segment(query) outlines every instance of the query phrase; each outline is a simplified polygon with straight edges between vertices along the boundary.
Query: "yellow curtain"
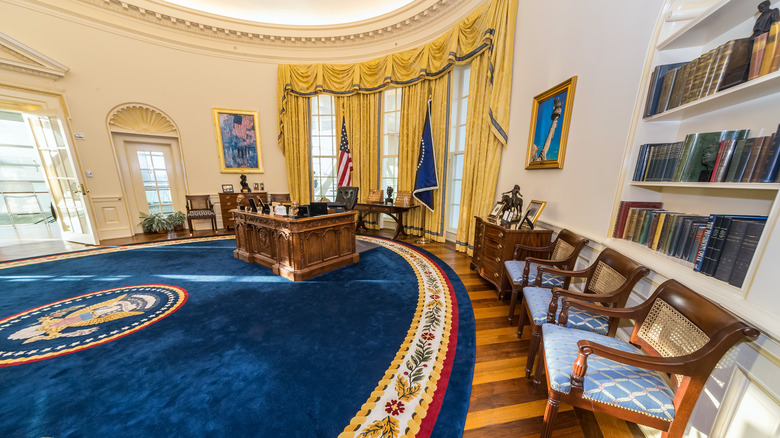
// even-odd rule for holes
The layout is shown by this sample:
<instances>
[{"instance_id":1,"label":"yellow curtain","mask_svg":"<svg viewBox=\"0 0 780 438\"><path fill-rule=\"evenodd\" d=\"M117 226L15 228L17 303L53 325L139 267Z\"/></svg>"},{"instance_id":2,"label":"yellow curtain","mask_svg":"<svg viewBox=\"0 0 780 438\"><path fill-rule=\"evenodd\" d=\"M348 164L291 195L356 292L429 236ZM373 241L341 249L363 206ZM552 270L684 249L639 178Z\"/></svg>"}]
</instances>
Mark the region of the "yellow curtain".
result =
<instances>
[{"instance_id":1,"label":"yellow curtain","mask_svg":"<svg viewBox=\"0 0 780 438\"><path fill-rule=\"evenodd\" d=\"M403 139L399 146L403 164L399 163L399 190L411 190L415 173L410 173L409 163L416 163L423 120L420 116L427 96L427 82L431 82L435 107L444 110L447 92L435 80L444 76L457 64L472 63L467 136L467 156L464 171L464 186L458 230L458 250L465 251L473 244L473 220L470 216L487 214L492 206L502 145L505 147L508 133L514 34L518 0L492 0L482 6L447 32L426 45L361 63L343 64L279 65L278 72L279 143L288 159L288 181L296 180L289 175L298 176L307 183L296 182L297 189L308 188L308 161L304 165L303 158L291 160L288 151L305 152L308 160L308 135L302 135L301 124L292 119L310 117L295 97L309 97L322 93L344 96L378 93L392 85L404 87L403 105L410 113L401 115L407 122L402 127ZM438 160L437 170L441 169L446 158L440 148L445 147L447 116L437 117L432 114L433 127L445 133L434 134ZM426 215L426 229L437 241L441 228L441 210ZM411 230L419 230L422 226L420 212L414 212L407 220ZM353 155L373 152L357 151L362 145L355 145ZM437 202L441 203L441 189L434 194ZM361 199L369 193L361 185ZM366 177L373 186L370 176L361 175L361 184ZM298 197L302 201L309 198L301 193ZM441 186L446 175L439 174ZM476 69L474 63L478 58L480 66ZM484 187L474 185L485 182ZM291 196L295 192L291 183ZM363 162L359 168L364 172Z\"/></svg>"},{"instance_id":2,"label":"yellow curtain","mask_svg":"<svg viewBox=\"0 0 780 438\"><path fill-rule=\"evenodd\" d=\"M495 191L502 149L500 139L493 134L493 124L490 117L467 117L466 140L460 209L456 237L456 250L471 255L473 250L475 223L475 216L484 216L491 210ZM469 90L478 90L488 86L489 74L485 74L490 65L489 55L486 53L472 60ZM482 93L470 93L467 114L485 114L485 109L489 107L489 95Z\"/></svg>"},{"instance_id":3,"label":"yellow curtain","mask_svg":"<svg viewBox=\"0 0 780 438\"><path fill-rule=\"evenodd\" d=\"M287 110L280 114L280 126L284 126L284 136L280 132L279 142L286 161L288 185L291 199L298 201L301 205L310 203L311 189L310 152L309 137L310 133L309 124L309 98L291 95L287 99Z\"/></svg>"},{"instance_id":4,"label":"yellow curtain","mask_svg":"<svg viewBox=\"0 0 780 438\"><path fill-rule=\"evenodd\" d=\"M338 121L338 136L340 140L342 119L346 124L347 135L352 156L353 166L352 185L359 187L358 202L365 203L369 193L369 189L376 189L379 181L379 159L380 93L359 94L343 97L336 97L334 101L336 106L336 117ZM377 222L376 217L367 217L365 223L368 228L377 228Z\"/></svg>"}]
</instances>

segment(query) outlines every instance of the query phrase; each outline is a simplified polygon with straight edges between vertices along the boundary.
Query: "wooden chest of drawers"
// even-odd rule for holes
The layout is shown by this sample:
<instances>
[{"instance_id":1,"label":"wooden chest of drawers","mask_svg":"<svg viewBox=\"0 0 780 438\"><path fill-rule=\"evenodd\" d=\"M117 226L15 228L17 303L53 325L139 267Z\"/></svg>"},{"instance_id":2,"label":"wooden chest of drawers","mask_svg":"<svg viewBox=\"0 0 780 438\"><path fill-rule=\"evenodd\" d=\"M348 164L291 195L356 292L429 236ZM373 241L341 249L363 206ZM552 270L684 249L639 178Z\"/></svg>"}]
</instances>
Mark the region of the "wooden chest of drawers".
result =
<instances>
[{"instance_id":1,"label":"wooden chest of drawers","mask_svg":"<svg viewBox=\"0 0 780 438\"><path fill-rule=\"evenodd\" d=\"M484 220L480 217L476 217L474 245L471 268L476 270L479 275L490 282L497 288L499 299L503 299L511 294L511 285L505 274L504 261L511 260L513 255L515 244L520 244L537 247L543 247L551 244L552 230L528 229L510 230ZM519 260L531 256L539 256L539 253L520 251Z\"/></svg>"},{"instance_id":2,"label":"wooden chest of drawers","mask_svg":"<svg viewBox=\"0 0 780 438\"><path fill-rule=\"evenodd\" d=\"M256 199L259 198L266 203L268 202L267 192L262 192L240 193L219 193L221 214L224 229L235 227L235 222L230 210L238 208L236 199L239 194L243 194L245 198L243 205L245 206L249 206L248 199L252 198Z\"/></svg>"}]
</instances>

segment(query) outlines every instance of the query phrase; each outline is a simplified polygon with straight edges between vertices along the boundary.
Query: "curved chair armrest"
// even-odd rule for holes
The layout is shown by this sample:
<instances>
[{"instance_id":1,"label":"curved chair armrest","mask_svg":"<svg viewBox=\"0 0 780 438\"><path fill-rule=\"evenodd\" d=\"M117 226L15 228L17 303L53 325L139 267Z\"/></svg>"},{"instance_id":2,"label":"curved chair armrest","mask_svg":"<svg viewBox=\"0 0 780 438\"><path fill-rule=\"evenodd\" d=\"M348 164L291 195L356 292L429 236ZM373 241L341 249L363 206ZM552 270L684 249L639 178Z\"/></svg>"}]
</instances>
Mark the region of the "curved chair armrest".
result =
<instances>
[{"instance_id":1,"label":"curved chair armrest","mask_svg":"<svg viewBox=\"0 0 780 438\"><path fill-rule=\"evenodd\" d=\"M558 297L564 297L570 299L584 301L601 303L614 301L611 296L608 296L596 294L578 292L556 287L551 290L552 297L548 308L547 319L547 323L555 323L555 315L557 314L558 306ZM567 313L567 319L568 317L568 307L566 307ZM604 300L605 296L606 297L611 299Z\"/></svg>"},{"instance_id":2,"label":"curved chair armrest","mask_svg":"<svg viewBox=\"0 0 780 438\"><path fill-rule=\"evenodd\" d=\"M592 354L617 362L636 367L672 374L689 375L693 374L696 358L691 355L667 357L653 356L623 351L608 347L598 343L586 340L579 340L577 343L579 352L578 357L573 365L572 384L575 385L575 379L579 380L579 387L582 387L582 380L587 369L587 357Z\"/></svg>"},{"instance_id":3,"label":"curved chair armrest","mask_svg":"<svg viewBox=\"0 0 780 438\"><path fill-rule=\"evenodd\" d=\"M515 244L513 254L513 259L517 260L519 250L524 250L537 253L547 253L552 254L555 247L555 243L542 247L536 247L519 244Z\"/></svg>"},{"instance_id":4,"label":"curved chair armrest","mask_svg":"<svg viewBox=\"0 0 780 438\"><path fill-rule=\"evenodd\" d=\"M630 319L637 319L643 312L644 305L630 308L616 308L597 305L580 300L563 297L558 323L565 326L568 320L568 309L573 306L583 310L603 316Z\"/></svg>"}]
</instances>

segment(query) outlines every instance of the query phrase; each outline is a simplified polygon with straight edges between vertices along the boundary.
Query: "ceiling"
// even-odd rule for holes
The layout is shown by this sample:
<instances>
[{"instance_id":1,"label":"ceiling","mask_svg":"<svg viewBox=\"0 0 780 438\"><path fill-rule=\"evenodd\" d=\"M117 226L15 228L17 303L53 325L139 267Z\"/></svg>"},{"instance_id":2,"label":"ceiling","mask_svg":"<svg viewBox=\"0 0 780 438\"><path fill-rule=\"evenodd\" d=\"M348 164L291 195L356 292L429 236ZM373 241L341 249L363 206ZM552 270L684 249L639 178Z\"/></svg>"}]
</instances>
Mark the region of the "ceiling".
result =
<instances>
[{"instance_id":1,"label":"ceiling","mask_svg":"<svg viewBox=\"0 0 780 438\"><path fill-rule=\"evenodd\" d=\"M337 2L318 0L168 0L164 2L216 15L261 23L284 25L318 26L351 23L372 19L390 13L418 0L341 0Z\"/></svg>"}]
</instances>

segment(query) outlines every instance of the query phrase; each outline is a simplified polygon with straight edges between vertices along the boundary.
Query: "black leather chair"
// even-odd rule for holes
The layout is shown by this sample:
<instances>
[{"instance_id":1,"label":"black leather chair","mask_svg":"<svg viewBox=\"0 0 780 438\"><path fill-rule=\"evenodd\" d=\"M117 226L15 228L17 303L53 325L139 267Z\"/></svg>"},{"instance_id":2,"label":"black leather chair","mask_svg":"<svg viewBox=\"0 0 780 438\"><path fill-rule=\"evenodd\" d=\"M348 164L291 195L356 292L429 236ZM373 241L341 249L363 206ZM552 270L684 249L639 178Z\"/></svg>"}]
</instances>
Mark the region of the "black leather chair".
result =
<instances>
[{"instance_id":1,"label":"black leather chair","mask_svg":"<svg viewBox=\"0 0 780 438\"><path fill-rule=\"evenodd\" d=\"M337 187L337 192L335 202L343 204L346 210L352 210L357 202L359 187L347 186Z\"/></svg>"}]
</instances>

